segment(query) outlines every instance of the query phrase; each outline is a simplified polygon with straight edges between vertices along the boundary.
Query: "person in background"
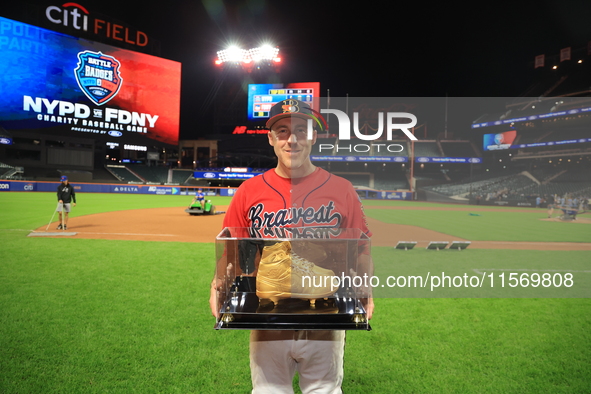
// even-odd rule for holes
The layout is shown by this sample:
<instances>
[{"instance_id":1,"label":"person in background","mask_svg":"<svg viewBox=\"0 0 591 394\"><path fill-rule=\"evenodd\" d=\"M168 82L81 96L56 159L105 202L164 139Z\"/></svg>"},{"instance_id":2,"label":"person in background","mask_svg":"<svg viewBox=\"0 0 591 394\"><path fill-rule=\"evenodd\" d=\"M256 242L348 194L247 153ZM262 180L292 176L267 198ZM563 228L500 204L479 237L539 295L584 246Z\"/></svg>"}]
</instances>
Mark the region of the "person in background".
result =
<instances>
[{"instance_id":1,"label":"person in background","mask_svg":"<svg viewBox=\"0 0 591 394\"><path fill-rule=\"evenodd\" d=\"M61 183L57 189L57 198L59 203L58 206L59 220L60 224L58 225L57 229L61 229L66 230L68 221L69 213L71 209L71 204L76 207L76 197L74 187L70 184L67 176L61 176Z\"/></svg>"},{"instance_id":2,"label":"person in background","mask_svg":"<svg viewBox=\"0 0 591 394\"><path fill-rule=\"evenodd\" d=\"M197 193L194 198L191 204L192 207L197 201L200 205L202 209L204 206L205 200L205 196L202 190L203 189L198 189Z\"/></svg>"}]
</instances>

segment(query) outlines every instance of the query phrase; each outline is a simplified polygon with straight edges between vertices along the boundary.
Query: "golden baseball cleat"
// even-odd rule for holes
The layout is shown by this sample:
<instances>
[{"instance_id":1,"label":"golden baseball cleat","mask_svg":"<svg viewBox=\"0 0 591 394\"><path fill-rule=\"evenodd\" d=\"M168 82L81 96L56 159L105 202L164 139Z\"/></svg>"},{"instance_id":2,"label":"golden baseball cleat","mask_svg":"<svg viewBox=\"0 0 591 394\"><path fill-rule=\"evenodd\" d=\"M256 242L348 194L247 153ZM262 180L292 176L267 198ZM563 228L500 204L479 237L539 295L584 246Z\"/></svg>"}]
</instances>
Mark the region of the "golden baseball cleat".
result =
<instances>
[{"instance_id":1,"label":"golden baseball cleat","mask_svg":"<svg viewBox=\"0 0 591 394\"><path fill-rule=\"evenodd\" d=\"M331 270L325 269L294 253L288 240L270 246L266 246L263 250L256 280L256 293L259 298L271 300L275 305L280 299L291 298L308 299L312 308L316 299L326 298L335 293L338 288L333 286L332 279L335 273Z\"/></svg>"}]
</instances>

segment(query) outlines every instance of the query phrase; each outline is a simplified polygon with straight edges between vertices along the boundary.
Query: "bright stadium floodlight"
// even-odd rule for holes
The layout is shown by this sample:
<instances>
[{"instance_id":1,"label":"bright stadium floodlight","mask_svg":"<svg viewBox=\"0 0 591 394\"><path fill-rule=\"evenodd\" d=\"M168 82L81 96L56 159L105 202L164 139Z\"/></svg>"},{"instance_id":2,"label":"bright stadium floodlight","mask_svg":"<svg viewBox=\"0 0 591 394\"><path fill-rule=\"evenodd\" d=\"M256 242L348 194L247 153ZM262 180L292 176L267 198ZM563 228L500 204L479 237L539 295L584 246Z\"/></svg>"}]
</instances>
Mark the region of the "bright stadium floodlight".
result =
<instances>
[{"instance_id":1,"label":"bright stadium floodlight","mask_svg":"<svg viewBox=\"0 0 591 394\"><path fill-rule=\"evenodd\" d=\"M240 63L246 58L247 53L248 52L244 50L235 46L232 46L225 50L217 51L218 59L216 60L216 64L220 64L229 62Z\"/></svg>"},{"instance_id":2,"label":"bright stadium floodlight","mask_svg":"<svg viewBox=\"0 0 591 394\"><path fill-rule=\"evenodd\" d=\"M268 45L264 45L262 46L245 50L235 46L229 47L228 49L222 50L217 52L218 57L215 61L216 66L227 62L238 64L242 64L247 66L254 62L271 61L277 63L281 62L281 60L278 56L279 52L279 48Z\"/></svg>"},{"instance_id":3,"label":"bright stadium floodlight","mask_svg":"<svg viewBox=\"0 0 591 394\"><path fill-rule=\"evenodd\" d=\"M244 62L248 57L248 51L240 48L234 47L229 49L229 61Z\"/></svg>"},{"instance_id":4,"label":"bright stadium floodlight","mask_svg":"<svg viewBox=\"0 0 591 394\"><path fill-rule=\"evenodd\" d=\"M264 45L259 47L253 48L249 50L249 54L252 60L256 62L268 60L267 61L276 59L279 52L279 48L273 47L269 45Z\"/></svg>"}]
</instances>

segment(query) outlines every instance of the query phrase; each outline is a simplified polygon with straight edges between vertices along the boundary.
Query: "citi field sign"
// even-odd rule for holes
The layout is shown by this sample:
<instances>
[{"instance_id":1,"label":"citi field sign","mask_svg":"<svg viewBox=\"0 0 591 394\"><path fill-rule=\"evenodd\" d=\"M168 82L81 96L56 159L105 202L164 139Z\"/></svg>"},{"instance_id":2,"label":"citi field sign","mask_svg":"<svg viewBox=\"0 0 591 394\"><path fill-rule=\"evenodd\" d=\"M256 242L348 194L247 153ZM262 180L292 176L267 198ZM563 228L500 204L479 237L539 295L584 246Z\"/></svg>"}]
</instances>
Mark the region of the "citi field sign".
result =
<instances>
[{"instance_id":1,"label":"citi field sign","mask_svg":"<svg viewBox=\"0 0 591 394\"><path fill-rule=\"evenodd\" d=\"M148 43L148 36L142 31L131 29L121 24L111 22L93 15L86 8L79 4L71 2L67 2L60 6L54 5L48 6L45 11L45 16L50 22L68 29L86 33L95 36L96 39L105 38L141 47L145 47Z\"/></svg>"}]
</instances>

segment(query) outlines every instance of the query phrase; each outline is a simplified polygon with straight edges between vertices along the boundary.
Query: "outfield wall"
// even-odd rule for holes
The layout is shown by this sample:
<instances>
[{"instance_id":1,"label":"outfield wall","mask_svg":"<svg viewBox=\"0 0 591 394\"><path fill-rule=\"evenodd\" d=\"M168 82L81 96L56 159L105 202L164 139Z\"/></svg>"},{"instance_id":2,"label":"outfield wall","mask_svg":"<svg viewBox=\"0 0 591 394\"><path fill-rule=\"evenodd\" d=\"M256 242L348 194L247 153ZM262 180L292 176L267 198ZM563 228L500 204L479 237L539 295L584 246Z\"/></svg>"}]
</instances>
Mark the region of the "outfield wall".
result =
<instances>
[{"instance_id":1,"label":"outfield wall","mask_svg":"<svg viewBox=\"0 0 591 394\"><path fill-rule=\"evenodd\" d=\"M88 183L77 182L71 184L74 188L76 192L89 193L108 193L131 194L183 195L194 195L199 188L206 190L206 195L210 195L233 196L235 189L231 188L206 187L208 188L193 186L189 187L183 186L169 186L155 185L133 184L110 184ZM0 191L27 192L56 192L59 182L23 181L0 181Z\"/></svg>"},{"instance_id":2,"label":"outfield wall","mask_svg":"<svg viewBox=\"0 0 591 394\"><path fill-rule=\"evenodd\" d=\"M195 195L198 189L204 190L205 194L209 196L219 195L220 196L233 196L237 188L213 187L148 185L140 184L111 184L89 183L76 182L72 184L76 192L87 193L145 194L166 195ZM0 192L56 192L59 182L26 181L0 180ZM361 198L366 199L407 200L412 200L412 192L406 192L384 191L364 190L357 191Z\"/></svg>"}]
</instances>

